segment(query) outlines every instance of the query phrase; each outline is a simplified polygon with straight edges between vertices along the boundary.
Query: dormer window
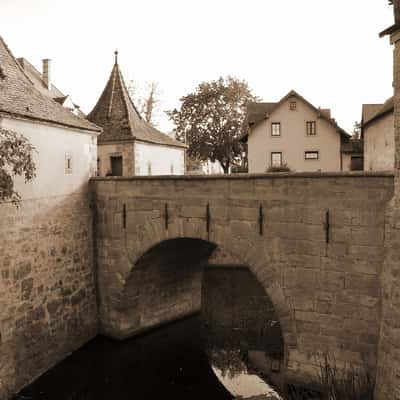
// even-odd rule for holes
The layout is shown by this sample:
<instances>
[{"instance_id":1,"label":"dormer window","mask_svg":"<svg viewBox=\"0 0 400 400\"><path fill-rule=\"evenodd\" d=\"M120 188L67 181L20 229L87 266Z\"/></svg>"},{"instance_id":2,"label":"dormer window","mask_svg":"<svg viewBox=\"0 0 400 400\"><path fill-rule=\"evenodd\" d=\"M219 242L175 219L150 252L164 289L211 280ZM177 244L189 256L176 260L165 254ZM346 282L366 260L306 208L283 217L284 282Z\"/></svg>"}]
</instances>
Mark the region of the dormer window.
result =
<instances>
[{"instance_id":1,"label":"dormer window","mask_svg":"<svg viewBox=\"0 0 400 400\"><path fill-rule=\"evenodd\" d=\"M289 107L291 111L295 111L297 108L297 102L295 101L290 101Z\"/></svg>"},{"instance_id":2,"label":"dormer window","mask_svg":"<svg viewBox=\"0 0 400 400\"><path fill-rule=\"evenodd\" d=\"M271 136L275 137L277 136L281 136L281 129L280 122L272 122L271 127Z\"/></svg>"}]
</instances>

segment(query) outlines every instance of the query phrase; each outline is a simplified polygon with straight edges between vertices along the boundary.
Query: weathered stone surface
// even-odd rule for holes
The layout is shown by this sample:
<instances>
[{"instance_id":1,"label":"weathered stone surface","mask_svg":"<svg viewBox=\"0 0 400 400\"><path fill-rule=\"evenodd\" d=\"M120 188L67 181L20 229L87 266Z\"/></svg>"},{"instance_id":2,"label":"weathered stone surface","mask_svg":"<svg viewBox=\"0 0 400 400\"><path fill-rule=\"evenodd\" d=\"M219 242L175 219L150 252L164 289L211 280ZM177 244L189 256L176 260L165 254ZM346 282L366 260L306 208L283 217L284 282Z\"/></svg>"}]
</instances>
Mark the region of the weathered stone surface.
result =
<instances>
[{"instance_id":1,"label":"weathered stone surface","mask_svg":"<svg viewBox=\"0 0 400 400\"><path fill-rule=\"evenodd\" d=\"M23 201L20 208L16 209L10 204L0 204L0 277L0 399L5 399L44 372L95 335L97 331L97 310L95 298L92 252L92 222L87 192L62 198L43 199L35 201ZM86 296L75 296L83 290Z\"/></svg>"},{"instance_id":2,"label":"weathered stone surface","mask_svg":"<svg viewBox=\"0 0 400 400\"><path fill-rule=\"evenodd\" d=\"M213 244L218 250L216 254L227 254L236 264L247 265L269 296L280 321L285 344L284 374L316 375L314 353L328 350L334 354L339 363L351 361L357 364L367 363L371 371L375 372L380 324L380 277L384 255L384 226L386 206L393 194L393 175L359 174L293 174L239 177L115 178L112 192L102 186L111 180L95 179L92 183L97 198L102 198L96 213L100 215L96 231L98 275L101 302L100 319L102 332L117 337L125 337L197 310L200 306L201 273L196 273L199 259L195 254L206 244ZM164 263L162 253L152 252L168 240L175 238L179 253L184 251L184 238L198 239L203 244L192 248L193 252ZM117 204L129 202L139 204L128 209L127 230L122 228ZM159 255L139 273L136 267L153 254ZM329 243L327 239L325 222L327 209L330 217ZM165 220L164 203L168 203L168 228ZM260 204L263 212L262 228L260 236ZM206 209L208 203L210 212L208 224ZM225 257L215 257L223 263Z\"/></svg>"}]
</instances>

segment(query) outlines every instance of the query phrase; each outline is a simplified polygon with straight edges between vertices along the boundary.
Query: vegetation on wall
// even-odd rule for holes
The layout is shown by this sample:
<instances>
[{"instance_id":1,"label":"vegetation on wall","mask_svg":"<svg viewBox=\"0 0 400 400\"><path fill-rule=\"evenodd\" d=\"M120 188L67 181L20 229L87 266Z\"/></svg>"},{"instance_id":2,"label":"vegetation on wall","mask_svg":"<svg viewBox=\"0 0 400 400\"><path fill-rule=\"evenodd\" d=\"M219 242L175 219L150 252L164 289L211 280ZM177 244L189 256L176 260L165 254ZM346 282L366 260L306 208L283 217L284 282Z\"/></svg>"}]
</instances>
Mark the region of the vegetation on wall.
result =
<instances>
[{"instance_id":1,"label":"vegetation on wall","mask_svg":"<svg viewBox=\"0 0 400 400\"><path fill-rule=\"evenodd\" d=\"M374 381L368 371L368 366L356 367L351 364L346 364L341 367L338 366L333 355L329 353L325 353L316 357L318 368L318 379L317 386L312 389L294 385L287 385L284 387L283 394L285 400L373 400L374 396Z\"/></svg>"},{"instance_id":2,"label":"vegetation on wall","mask_svg":"<svg viewBox=\"0 0 400 400\"><path fill-rule=\"evenodd\" d=\"M15 190L14 183L14 176L23 176L26 182L31 181L35 176L35 165L33 159L34 148L25 137L18 133L8 130L0 128L0 201L10 201L17 205L20 199L19 193Z\"/></svg>"},{"instance_id":3,"label":"vegetation on wall","mask_svg":"<svg viewBox=\"0 0 400 400\"><path fill-rule=\"evenodd\" d=\"M247 103L257 100L245 81L230 77L224 78L220 77L217 81L203 82L191 93L181 98L181 105L180 110L175 109L167 112L168 116L176 124L175 133L177 138L188 145L188 156L192 159L204 161L208 160L212 162L219 161L225 173L229 172L230 167L243 165L244 159L244 149L243 144L239 142L239 138L246 132L246 125L245 120Z\"/></svg>"}]
</instances>

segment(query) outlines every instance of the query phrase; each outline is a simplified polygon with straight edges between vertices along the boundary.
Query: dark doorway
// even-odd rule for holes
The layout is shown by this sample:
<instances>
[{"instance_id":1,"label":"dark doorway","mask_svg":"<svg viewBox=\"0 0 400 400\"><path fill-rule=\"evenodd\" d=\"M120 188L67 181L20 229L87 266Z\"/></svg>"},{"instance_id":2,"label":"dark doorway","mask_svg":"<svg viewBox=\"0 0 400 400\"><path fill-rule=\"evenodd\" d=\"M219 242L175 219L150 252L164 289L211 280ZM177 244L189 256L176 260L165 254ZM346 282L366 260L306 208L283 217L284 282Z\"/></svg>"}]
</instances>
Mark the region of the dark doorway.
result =
<instances>
[{"instance_id":1,"label":"dark doorway","mask_svg":"<svg viewBox=\"0 0 400 400\"><path fill-rule=\"evenodd\" d=\"M362 171L363 169L363 161L364 161L362 156L351 156L351 165L350 169L353 171Z\"/></svg>"},{"instance_id":2,"label":"dark doorway","mask_svg":"<svg viewBox=\"0 0 400 400\"><path fill-rule=\"evenodd\" d=\"M123 171L122 156L112 156L111 158L110 156L111 164L111 175L114 176L121 176L123 175Z\"/></svg>"}]
</instances>

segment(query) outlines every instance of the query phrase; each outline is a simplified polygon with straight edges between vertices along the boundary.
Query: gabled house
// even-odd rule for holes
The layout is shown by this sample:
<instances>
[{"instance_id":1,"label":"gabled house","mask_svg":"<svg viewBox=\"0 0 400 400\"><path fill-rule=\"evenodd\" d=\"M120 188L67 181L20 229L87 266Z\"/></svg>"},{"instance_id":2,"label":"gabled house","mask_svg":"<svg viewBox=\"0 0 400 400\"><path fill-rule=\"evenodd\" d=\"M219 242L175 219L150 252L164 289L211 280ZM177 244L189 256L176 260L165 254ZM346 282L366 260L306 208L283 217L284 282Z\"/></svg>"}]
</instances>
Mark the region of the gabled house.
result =
<instances>
[{"instance_id":1,"label":"gabled house","mask_svg":"<svg viewBox=\"0 0 400 400\"><path fill-rule=\"evenodd\" d=\"M278 102L260 103L250 103L247 111L248 133L241 141L247 142L248 169L250 173L262 173L271 170L289 169L291 171L342 171L351 169L351 159L353 152L346 152L342 151L344 145L350 142L350 136L341 128L331 116L330 110L317 108L296 92L292 90ZM349 145L346 150L350 150Z\"/></svg>"},{"instance_id":2,"label":"gabled house","mask_svg":"<svg viewBox=\"0 0 400 400\"><path fill-rule=\"evenodd\" d=\"M52 81L51 59L42 59L42 72L39 72L29 61L24 58L17 58L18 62L37 90L46 96L51 98L75 114L81 117L85 117L84 113L80 109L80 107L73 102L70 96L64 94L56 87Z\"/></svg>"},{"instance_id":3,"label":"gabled house","mask_svg":"<svg viewBox=\"0 0 400 400\"><path fill-rule=\"evenodd\" d=\"M394 107L393 96L382 104L363 104L362 109L361 136L364 142L364 169L377 171L382 170L390 170L394 169L395 155L394 128Z\"/></svg>"},{"instance_id":4,"label":"gabled house","mask_svg":"<svg viewBox=\"0 0 400 400\"><path fill-rule=\"evenodd\" d=\"M103 128L103 132L98 139L98 170L100 176L111 175L115 176L152 175L179 175L185 173L185 155L186 145L157 130L142 118L136 108L128 92L118 64L117 53L115 51L115 62L108 81L97 103L88 116L88 119Z\"/></svg>"}]
</instances>

